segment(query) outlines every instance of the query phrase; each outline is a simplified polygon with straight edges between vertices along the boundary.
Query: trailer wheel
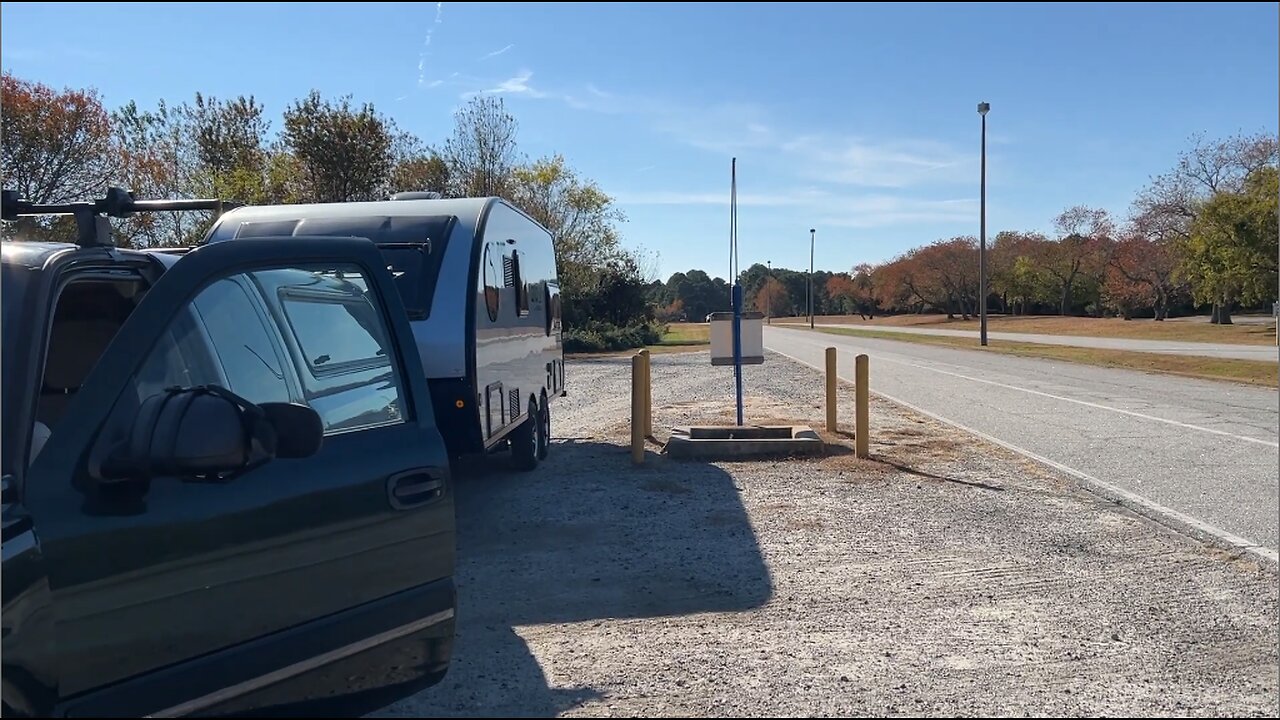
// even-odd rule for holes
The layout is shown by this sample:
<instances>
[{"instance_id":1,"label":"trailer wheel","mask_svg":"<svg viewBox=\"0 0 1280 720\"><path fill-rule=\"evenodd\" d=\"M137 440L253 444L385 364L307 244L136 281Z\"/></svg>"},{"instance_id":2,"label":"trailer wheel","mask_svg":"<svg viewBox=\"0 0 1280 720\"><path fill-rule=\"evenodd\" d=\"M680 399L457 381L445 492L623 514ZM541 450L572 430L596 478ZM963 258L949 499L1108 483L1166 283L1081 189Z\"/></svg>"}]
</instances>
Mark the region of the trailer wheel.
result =
<instances>
[{"instance_id":1,"label":"trailer wheel","mask_svg":"<svg viewBox=\"0 0 1280 720\"><path fill-rule=\"evenodd\" d=\"M515 430L511 433L510 442L513 463L517 470L530 471L537 467L539 456L539 415L536 401L531 399L529 405L526 420Z\"/></svg>"},{"instance_id":2,"label":"trailer wheel","mask_svg":"<svg viewBox=\"0 0 1280 720\"><path fill-rule=\"evenodd\" d=\"M549 453L549 447L551 435L550 420L550 411L545 391L541 396L538 416L539 420L538 427L538 450L537 454L539 460L545 460Z\"/></svg>"}]
</instances>

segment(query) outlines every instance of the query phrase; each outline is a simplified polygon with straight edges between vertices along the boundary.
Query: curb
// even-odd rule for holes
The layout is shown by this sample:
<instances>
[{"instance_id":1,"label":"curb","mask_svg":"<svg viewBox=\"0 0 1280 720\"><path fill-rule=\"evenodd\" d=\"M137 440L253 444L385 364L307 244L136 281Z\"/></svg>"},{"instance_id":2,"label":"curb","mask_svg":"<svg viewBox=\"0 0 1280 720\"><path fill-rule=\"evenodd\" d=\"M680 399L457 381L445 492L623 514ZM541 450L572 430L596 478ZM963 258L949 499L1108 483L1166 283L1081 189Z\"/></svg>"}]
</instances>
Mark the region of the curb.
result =
<instances>
[{"instance_id":1,"label":"curb","mask_svg":"<svg viewBox=\"0 0 1280 720\"><path fill-rule=\"evenodd\" d=\"M1174 531L1209 545L1247 555L1269 569L1280 570L1280 553L1256 542L1226 531L1087 474L975 429L941 416L910 403L875 390L870 390L871 394L1002 447L1048 467L1074 480L1079 487L1102 499L1124 507L1147 519ZM781 351L769 350L822 373L823 369Z\"/></svg>"}]
</instances>

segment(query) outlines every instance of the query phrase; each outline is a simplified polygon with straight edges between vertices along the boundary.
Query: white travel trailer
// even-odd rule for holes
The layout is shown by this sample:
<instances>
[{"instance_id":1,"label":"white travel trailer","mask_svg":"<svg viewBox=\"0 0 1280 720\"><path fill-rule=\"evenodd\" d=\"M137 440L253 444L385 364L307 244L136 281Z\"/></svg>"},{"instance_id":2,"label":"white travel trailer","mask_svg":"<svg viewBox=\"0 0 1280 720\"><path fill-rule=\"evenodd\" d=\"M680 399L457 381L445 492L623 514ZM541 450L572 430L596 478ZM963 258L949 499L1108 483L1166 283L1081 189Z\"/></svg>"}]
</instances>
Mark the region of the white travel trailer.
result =
<instances>
[{"instance_id":1,"label":"white travel trailer","mask_svg":"<svg viewBox=\"0 0 1280 720\"><path fill-rule=\"evenodd\" d=\"M222 214L207 235L206 242L265 236L355 236L369 238L381 249L403 297L431 391L437 423L453 456L490 452L510 445L516 466L530 470L547 455L550 436L550 402L565 391L559 285L552 235L544 227L500 198L439 199L434 193L402 193L386 201L239 207Z\"/></svg>"}]
</instances>

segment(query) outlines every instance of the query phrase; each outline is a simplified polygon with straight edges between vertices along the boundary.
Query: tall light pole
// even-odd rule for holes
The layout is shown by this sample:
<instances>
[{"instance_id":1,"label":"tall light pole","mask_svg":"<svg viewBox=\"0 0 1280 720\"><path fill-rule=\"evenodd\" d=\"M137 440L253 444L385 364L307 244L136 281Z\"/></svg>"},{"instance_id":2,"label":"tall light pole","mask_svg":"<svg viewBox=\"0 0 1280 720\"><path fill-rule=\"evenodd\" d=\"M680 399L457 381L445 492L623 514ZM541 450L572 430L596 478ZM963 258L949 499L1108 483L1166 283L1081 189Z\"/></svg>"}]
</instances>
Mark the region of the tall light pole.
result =
<instances>
[{"instance_id":1,"label":"tall light pole","mask_svg":"<svg viewBox=\"0 0 1280 720\"><path fill-rule=\"evenodd\" d=\"M814 262L814 241L816 230L811 227L811 263L808 281L808 308L810 328L814 330L813 299L813 284Z\"/></svg>"},{"instance_id":2,"label":"tall light pole","mask_svg":"<svg viewBox=\"0 0 1280 720\"><path fill-rule=\"evenodd\" d=\"M986 258L986 190L985 186L986 164L985 146L986 142L986 124L985 119L990 107L988 102L980 102L977 109L981 117L981 179L980 214L980 286L979 290L980 330L980 346L987 346L987 281Z\"/></svg>"}]
</instances>

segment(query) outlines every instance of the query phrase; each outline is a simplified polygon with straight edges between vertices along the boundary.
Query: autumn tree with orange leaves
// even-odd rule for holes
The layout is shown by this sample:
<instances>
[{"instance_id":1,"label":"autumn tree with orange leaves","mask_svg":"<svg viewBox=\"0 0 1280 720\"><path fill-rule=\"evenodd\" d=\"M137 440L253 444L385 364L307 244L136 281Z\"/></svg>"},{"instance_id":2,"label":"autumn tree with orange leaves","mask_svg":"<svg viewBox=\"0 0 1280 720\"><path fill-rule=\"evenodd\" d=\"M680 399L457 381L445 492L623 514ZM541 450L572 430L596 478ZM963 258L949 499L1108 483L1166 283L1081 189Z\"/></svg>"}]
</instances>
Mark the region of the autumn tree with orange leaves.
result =
<instances>
[{"instance_id":1,"label":"autumn tree with orange leaves","mask_svg":"<svg viewBox=\"0 0 1280 720\"><path fill-rule=\"evenodd\" d=\"M111 126L108 114L96 92L66 89L59 91L43 84L19 79L5 72L2 78L3 111L0 115L2 160L5 188L18 191L22 197L41 203L58 203L85 198L101 192L113 170L111 151Z\"/></svg>"},{"instance_id":2,"label":"autumn tree with orange leaves","mask_svg":"<svg viewBox=\"0 0 1280 720\"><path fill-rule=\"evenodd\" d=\"M765 313L770 317L789 315L793 312L792 299L786 288L777 278L768 277L757 292L755 298L754 303L757 310Z\"/></svg>"},{"instance_id":3,"label":"autumn tree with orange leaves","mask_svg":"<svg viewBox=\"0 0 1280 720\"><path fill-rule=\"evenodd\" d=\"M1155 321L1162 321L1167 317L1171 303L1186 295L1186 285L1177 278L1179 260L1171 241L1150 238L1132 229L1118 239L1111 250L1103 290L1103 299L1126 319L1130 319L1138 308L1153 307Z\"/></svg>"}]
</instances>

